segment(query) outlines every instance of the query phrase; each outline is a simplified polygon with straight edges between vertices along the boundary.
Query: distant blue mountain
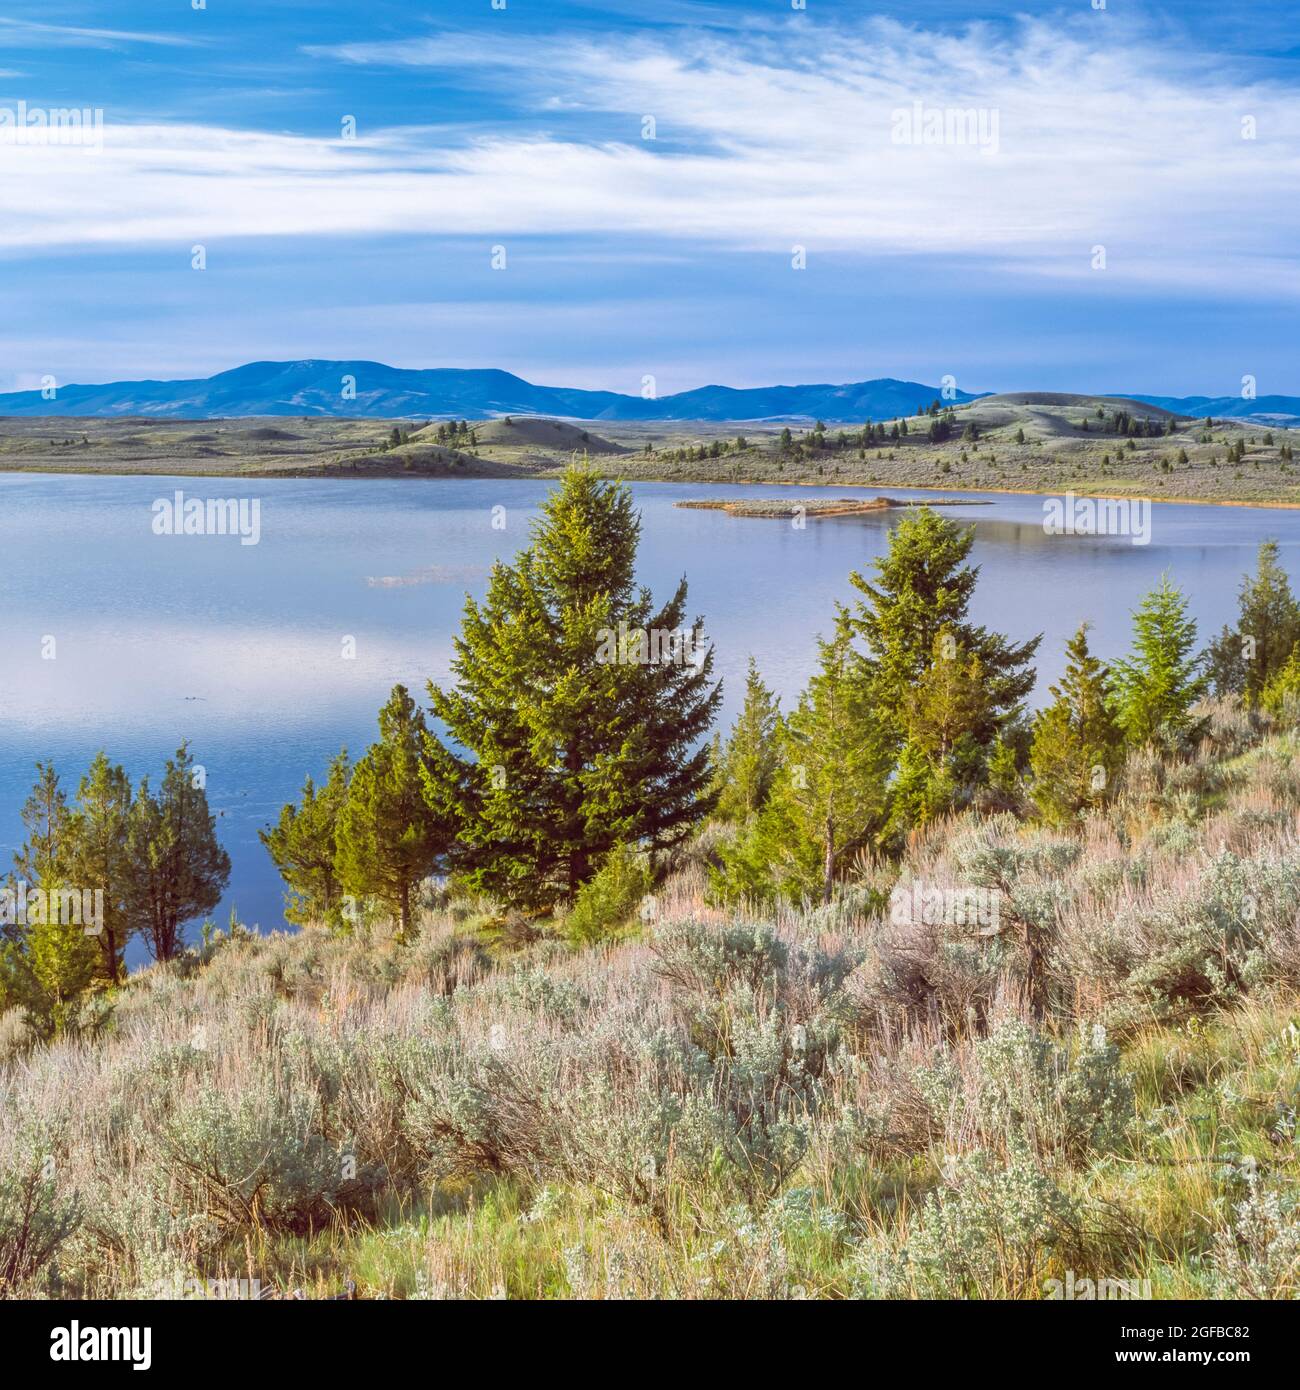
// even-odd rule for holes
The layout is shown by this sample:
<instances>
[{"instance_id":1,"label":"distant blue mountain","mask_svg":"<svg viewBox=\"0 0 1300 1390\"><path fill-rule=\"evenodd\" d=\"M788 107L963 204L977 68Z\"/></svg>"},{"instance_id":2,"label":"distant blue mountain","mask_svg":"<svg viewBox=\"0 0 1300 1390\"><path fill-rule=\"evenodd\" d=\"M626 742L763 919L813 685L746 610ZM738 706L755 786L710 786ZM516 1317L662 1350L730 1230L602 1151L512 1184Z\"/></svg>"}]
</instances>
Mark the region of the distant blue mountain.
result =
<instances>
[{"instance_id":1,"label":"distant blue mountain","mask_svg":"<svg viewBox=\"0 0 1300 1390\"><path fill-rule=\"evenodd\" d=\"M557 416L590 420L633 421L745 421L821 419L832 422L876 420L912 413L940 395L939 387L887 378L845 385L811 385L740 389L712 385L652 400L611 392L540 386L500 370L438 369L408 370L368 361L307 360L250 363L205 379L59 386L54 400L45 400L39 390L0 394L0 415L189 418L245 416L333 416L379 418L455 417L479 420L508 414ZM976 394L955 392L956 404L978 399Z\"/></svg>"},{"instance_id":2,"label":"distant blue mountain","mask_svg":"<svg viewBox=\"0 0 1300 1390\"><path fill-rule=\"evenodd\" d=\"M1203 396L1173 397L1125 393L1132 399L1159 406L1183 415L1220 418L1275 420L1282 422L1300 422L1300 397L1276 395L1263 396L1250 400L1238 395L1212 398Z\"/></svg>"}]
</instances>

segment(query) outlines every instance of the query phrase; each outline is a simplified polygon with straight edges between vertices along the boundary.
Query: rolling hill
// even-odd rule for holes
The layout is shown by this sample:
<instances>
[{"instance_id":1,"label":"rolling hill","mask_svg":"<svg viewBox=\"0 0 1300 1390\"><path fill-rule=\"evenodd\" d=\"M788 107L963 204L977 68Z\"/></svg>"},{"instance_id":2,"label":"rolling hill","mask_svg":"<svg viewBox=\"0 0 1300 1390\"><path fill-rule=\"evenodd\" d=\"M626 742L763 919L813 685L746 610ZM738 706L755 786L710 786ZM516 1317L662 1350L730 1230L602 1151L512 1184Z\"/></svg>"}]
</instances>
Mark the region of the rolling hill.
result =
<instances>
[{"instance_id":1,"label":"rolling hill","mask_svg":"<svg viewBox=\"0 0 1300 1390\"><path fill-rule=\"evenodd\" d=\"M1196 396L1178 397L1139 395L1132 398L1143 402L1160 406L1181 415L1252 420L1290 426L1300 425L1300 397L1275 395L1246 399L1239 395L1215 397Z\"/></svg>"},{"instance_id":2,"label":"rolling hill","mask_svg":"<svg viewBox=\"0 0 1300 1390\"><path fill-rule=\"evenodd\" d=\"M401 369L370 361L309 360L252 363L203 379L168 381L153 380L61 386L51 401L37 391L0 394L0 416L211 418L243 416L330 416L396 419L451 417L479 420L510 415L542 415L584 420L657 421L861 420L906 414L939 395L938 387L888 378L837 386L827 384L741 389L712 385L655 399L609 392L536 385L505 371L469 369ZM970 393L956 392L958 404L978 398Z\"/></svg>"}]
</instances>

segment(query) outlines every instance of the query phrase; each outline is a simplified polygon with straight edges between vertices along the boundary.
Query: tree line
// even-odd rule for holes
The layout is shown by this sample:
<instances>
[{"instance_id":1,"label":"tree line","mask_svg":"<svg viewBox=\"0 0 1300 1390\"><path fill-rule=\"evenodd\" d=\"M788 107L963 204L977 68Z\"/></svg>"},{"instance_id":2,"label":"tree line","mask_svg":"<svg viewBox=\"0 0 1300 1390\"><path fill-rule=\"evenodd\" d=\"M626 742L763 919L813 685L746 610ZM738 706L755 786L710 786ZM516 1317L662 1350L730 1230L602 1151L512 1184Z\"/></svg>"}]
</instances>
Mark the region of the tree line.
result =
<instances>
[{"instance_id":1,"label":"tree line","mask_svg":"<svg viewBox=\"0 0 1300 1390\"><path fill-rule=\"evenodd\" d=\"M1242 582L1239 619L1198 656L1196 626L1182 592L1165 575L1134 611L1131 652L1108 665L1091 653L1086 622L1068 640L1066 671L1037 715L1027 719L1021 702L1036 679L1030 663L1041 639L1015 644L970 622L967 611L979 571L966 563L974 534L924 508L898 525L872 579L851 575L860 599L838 611L833 637L821 643L819 669L787 717L751 661L744 704L727 741L714 741L720 791L717 815L738 827L713 872L713 891L720 901L831 898L835 882L856 853L895 855L915 829L969 805L1022 811L1061 826L1110 798L1128 749L1155 745L1175 757L1194 743L1201 729L1197 704L1209 693L1238 696L1249 706L1292 717L1300 703L1300 611L1271 541L1261 546L1257 573Z\"/></svg>"},{"instance_id":2,"label":"tree line","mask_svg":"<svg viewBox=\"0 0 1300 1390\"><path fill-rule=\"evenodd\" d=\"M286 916L295 923L324 922L345 929L375 909L392 917L402 938L410 931L419 885L434 872L454 873L466 887L508 907L537 912L572 902L619 846L633 845L652 860L682 841L714 805L707 734L721 697L708 650L695 662L602 659L611 632L699 632L700 619L687 623L687 581L661 606L634 579L640 523L627 488L573 467L544 504L528 545L512 563L494 566L482 602L468 597L446 690L429 682L427 711L399 684L379 714L379 738L354 765L341 750L320 786L308 779L299 803L287 805L261 837L287 884Z\"/></svg>"},{"instance_id":3,"label":"tree line","mask_svg":"<svg viewBox=\"0 0 1300 1390\"><path fill-rule=\"evenodd\" d=\"M58 1031L86 991L115 986L124 978L126 947L137 936L155 960L171 960L181 951L185 924L215 908L227 884L231 862L215 836L215 819L208 808L203 773L184 744L166 764L155 791L147 776L133 789L125 770L97 752L71 799L53 765L38 764L36 782L20 813L25 836L0 898L0 1009L23 1007L39 1030ZM94 901L93 921L81 908Z\"/></svg>"},{"instance_id":4,"label":"tree line","mask_svg":"<svg viewBox=\"0 0 1300 1390\"><path fill-rule=\"evenodd\" d=\"M368 909L386 913L408 933L421 881L439 871L502 905L534 912L573 909L603 874L622 883L651 883L663 855L711 817L733 828L712 853L712 892L718 901L829 900L857 854L897 856L915 829L969 805L1024 809L1054 824L1065 822L1110 796L1127 749L1145 745L1184 746L1197 735L1196 703L1213 688L1278 711L1296 691L1300 616L1271 542L1261 549L1260 572L1243 587L1241 623L1200 656L1186 598L1165 576L1134 613L1132 651L1108 666L1092 654L1085 623L1068 643L1066 671L1034 718L1025 713L1040 637L1019 643L973 622L968 614L979 570L968 562L974 534L924 507L900 522L871 575L851 574L855 600L838 608L809 685L786 715L751 659L742 708L728 737L703 742L721 698L709 652L699 664L603 662L598 656L601 631L684 626L686 580L661 608L633 580L640 525L626 488L570 469L514 563L495 566L483 601L468 599L447 689L429 683L427 710L398 685L380 715L380 738L353 767L341 752L319 787L311 782L262 837L287 883L289 920L349 926ZM629 873L629 855L640 857L643 873Z\"/></svg>"},{"instance_id":5,"label":"tree line","mask_svg":"<svg viewBox=\"0 0 1300 1390\"><path fill-rule=\"evenodd\" d=\"M612 640L611 634L701 634L702 619L688 617L685 577L664 603L635 581L640 525L628 488L572 467L544 504L525 549L492 569L483 599L467 598L447 684L428 683L426 707L399 684L379 713L377 739L354 763L344 749L260 835L286 884L286 919L345 931L382 916L409 937L425 880L439 872L504 908L582 918L585 936L599 935L601 892L625 915L682 843L710 819L726 829L709 851L711 894L718 902L829 901L859 855L894 859L916 830L967 806L1005 809L1063 825L1112 796L1127 750L1154 744L1177 754L1198 738L1198 702L1211 691L1289 718L1300 704L1300 610L1271 541L1240 592L1239 619L1200 653L1186 598L1166 576L1136 607L1130 652L1108 665L1091 652L1086 623L1069 640L1065 673L1035 716L1025 713L1041 637L1016 642L969 617L979 569L968 561L975 533L924 507L903 518L869 573L851 573L852 600L837 606L809 682L787 714L751 659L742 707L727 736L708 739L722 695L706 643L649 644L671 659L645 659L646 643ZM0 923L0 1011L18 1004L52 1032L84 993L121 982L127 943L138 936L157 961L177 956L186 924L216 907L229 877L201 774L183 746L154 789L147 777L133 790L124 770L100 752L70 797L50 765L39 765ZM52 896L64 886L104 890L96 932L41 911L15 913L20 888Z\"/></svg>"}]
</instances>

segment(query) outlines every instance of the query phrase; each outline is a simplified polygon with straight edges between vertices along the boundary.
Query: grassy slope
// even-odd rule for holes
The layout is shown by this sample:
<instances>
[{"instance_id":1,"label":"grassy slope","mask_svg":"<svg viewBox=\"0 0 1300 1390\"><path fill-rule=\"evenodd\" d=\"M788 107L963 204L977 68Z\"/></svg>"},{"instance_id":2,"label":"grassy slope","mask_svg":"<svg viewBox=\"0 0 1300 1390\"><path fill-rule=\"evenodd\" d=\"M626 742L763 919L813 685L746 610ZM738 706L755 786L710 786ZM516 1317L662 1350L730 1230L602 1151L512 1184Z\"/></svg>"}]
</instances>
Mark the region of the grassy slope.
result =
<instances>
[{"instance_id":1,"label":"grassy slope","mask_svg":"<svg viewBox=\"0 0 1300 1390\"><path fill-rule=\"evenodd\" d=\"M902 873L929 885L1001 884L1002 929L992 937L887 911L882 894L892 880L870 865L831 909L731 917L703 901L706 835L659 894L654 926L601 949L573 950L558 935L517 943L480 904L432 907L413 947L319 934L223 939L179 963L146 971L87 1019L84 1039L28 1051L16 1017L0 1019L0 1172L12 1183L52 1154L58 1179L37 1187L48 1219L75 1205L53 1290L130 1298L182 1277L255 1277L267 1288L336 1294L350 1276L365 1296L659 1297L1042 1296L1049 1278L1149 1279L1154 1297L1300 1293L1300 1213L1291 1205L1300 1171L1294 1120L1300 1097L1300 777L1293 734L1262 735L1239 713L1220 711L1212 741L1184 762L1133 761L1110 811L1073 833L969 814L918 839ZM1024 921L1047 931L1049 1007L1039 1042L1025 1022ZM12 1236L12 1209L0 1201L0 1258ZM50 1289L48 1263L26 1275L27 1290Z\"/></svg>"},{"instance_id":2,"label":"grassy slope","mask_svg":"<svg viewBox=\"0 0 1300 1390\"><path fill-rule=\"evenodd\" d=\"M1175 436L1135 440L1131 451L1113 436L1096 433L1096 409L1115 410L1117 402L1105 398L1023 394L988 398L957 409L958 434L972 421L980 430L979 442L928 443L928 420L913 419L908 439L868 450L812 450L803 432L798 454L778 449L779 425L682 423L643 425L602 422L598 433L580 423L521 418L476 423L480 443L473 451L439 448L426 430L395 450L384 447L392 422L319 419L191 421L6 419L0 422L0 469L211 476L548 476L585 452L600 471L632 480L846 484L998 491L1098 493L1175 500L1300 505L1300 476L1280 459L1279 446L1297 434L1275 429L1273 445L1264 444L1265 427L1234 421L1218 422L1202 444L1202 422L1180 419ZM669 455L741 435L749 447L715 458L688 460ZM1227 447L1239 440L1246 444L1246 458L1239 464L1226 463ZM1159 407L1133 406L1132 410L1155 419L1169 418ZM1180 448L1188 454L1187 464L1176 462ZM1086 417L1094 428L1080 431Z\"/></svg>"}]
</instances>

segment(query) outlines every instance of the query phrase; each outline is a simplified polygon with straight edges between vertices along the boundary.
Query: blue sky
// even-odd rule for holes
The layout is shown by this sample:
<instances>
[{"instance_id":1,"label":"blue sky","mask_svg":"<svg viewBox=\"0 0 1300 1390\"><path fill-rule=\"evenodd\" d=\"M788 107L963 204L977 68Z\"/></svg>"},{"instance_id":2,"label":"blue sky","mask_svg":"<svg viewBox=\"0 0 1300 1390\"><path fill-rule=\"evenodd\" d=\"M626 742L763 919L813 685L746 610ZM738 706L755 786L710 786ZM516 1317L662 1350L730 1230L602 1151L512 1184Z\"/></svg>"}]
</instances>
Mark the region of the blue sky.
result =
<instances>
[{"instance_id":1,"label":"blue sky","mask_svg":"<svg viewBox=\"0 0 1300 1390\"><path fill-rule=\"evenodd\" d=\"M1300 393L1296 308L1300 297L1300 44L1295 1L1025 4L1019 10L942 0L866 6L829 0L647 4L469 0L425 5L163 0L94 5L50 0L11 7L0 21L0 110L102 110L102 140L83 145L0 141L0 389L28 387L50 372L61 382L204 375L256 358L374 358L406 366L500 366L541 382L634 391L652 373L661 393L716 381L737 385L953 375L965 390L1064 389L1231 395L1250 374L1262 393ZM982 138L974 143L899 141L918 113L980 112Z\"/></svg>"}]
</instances>

